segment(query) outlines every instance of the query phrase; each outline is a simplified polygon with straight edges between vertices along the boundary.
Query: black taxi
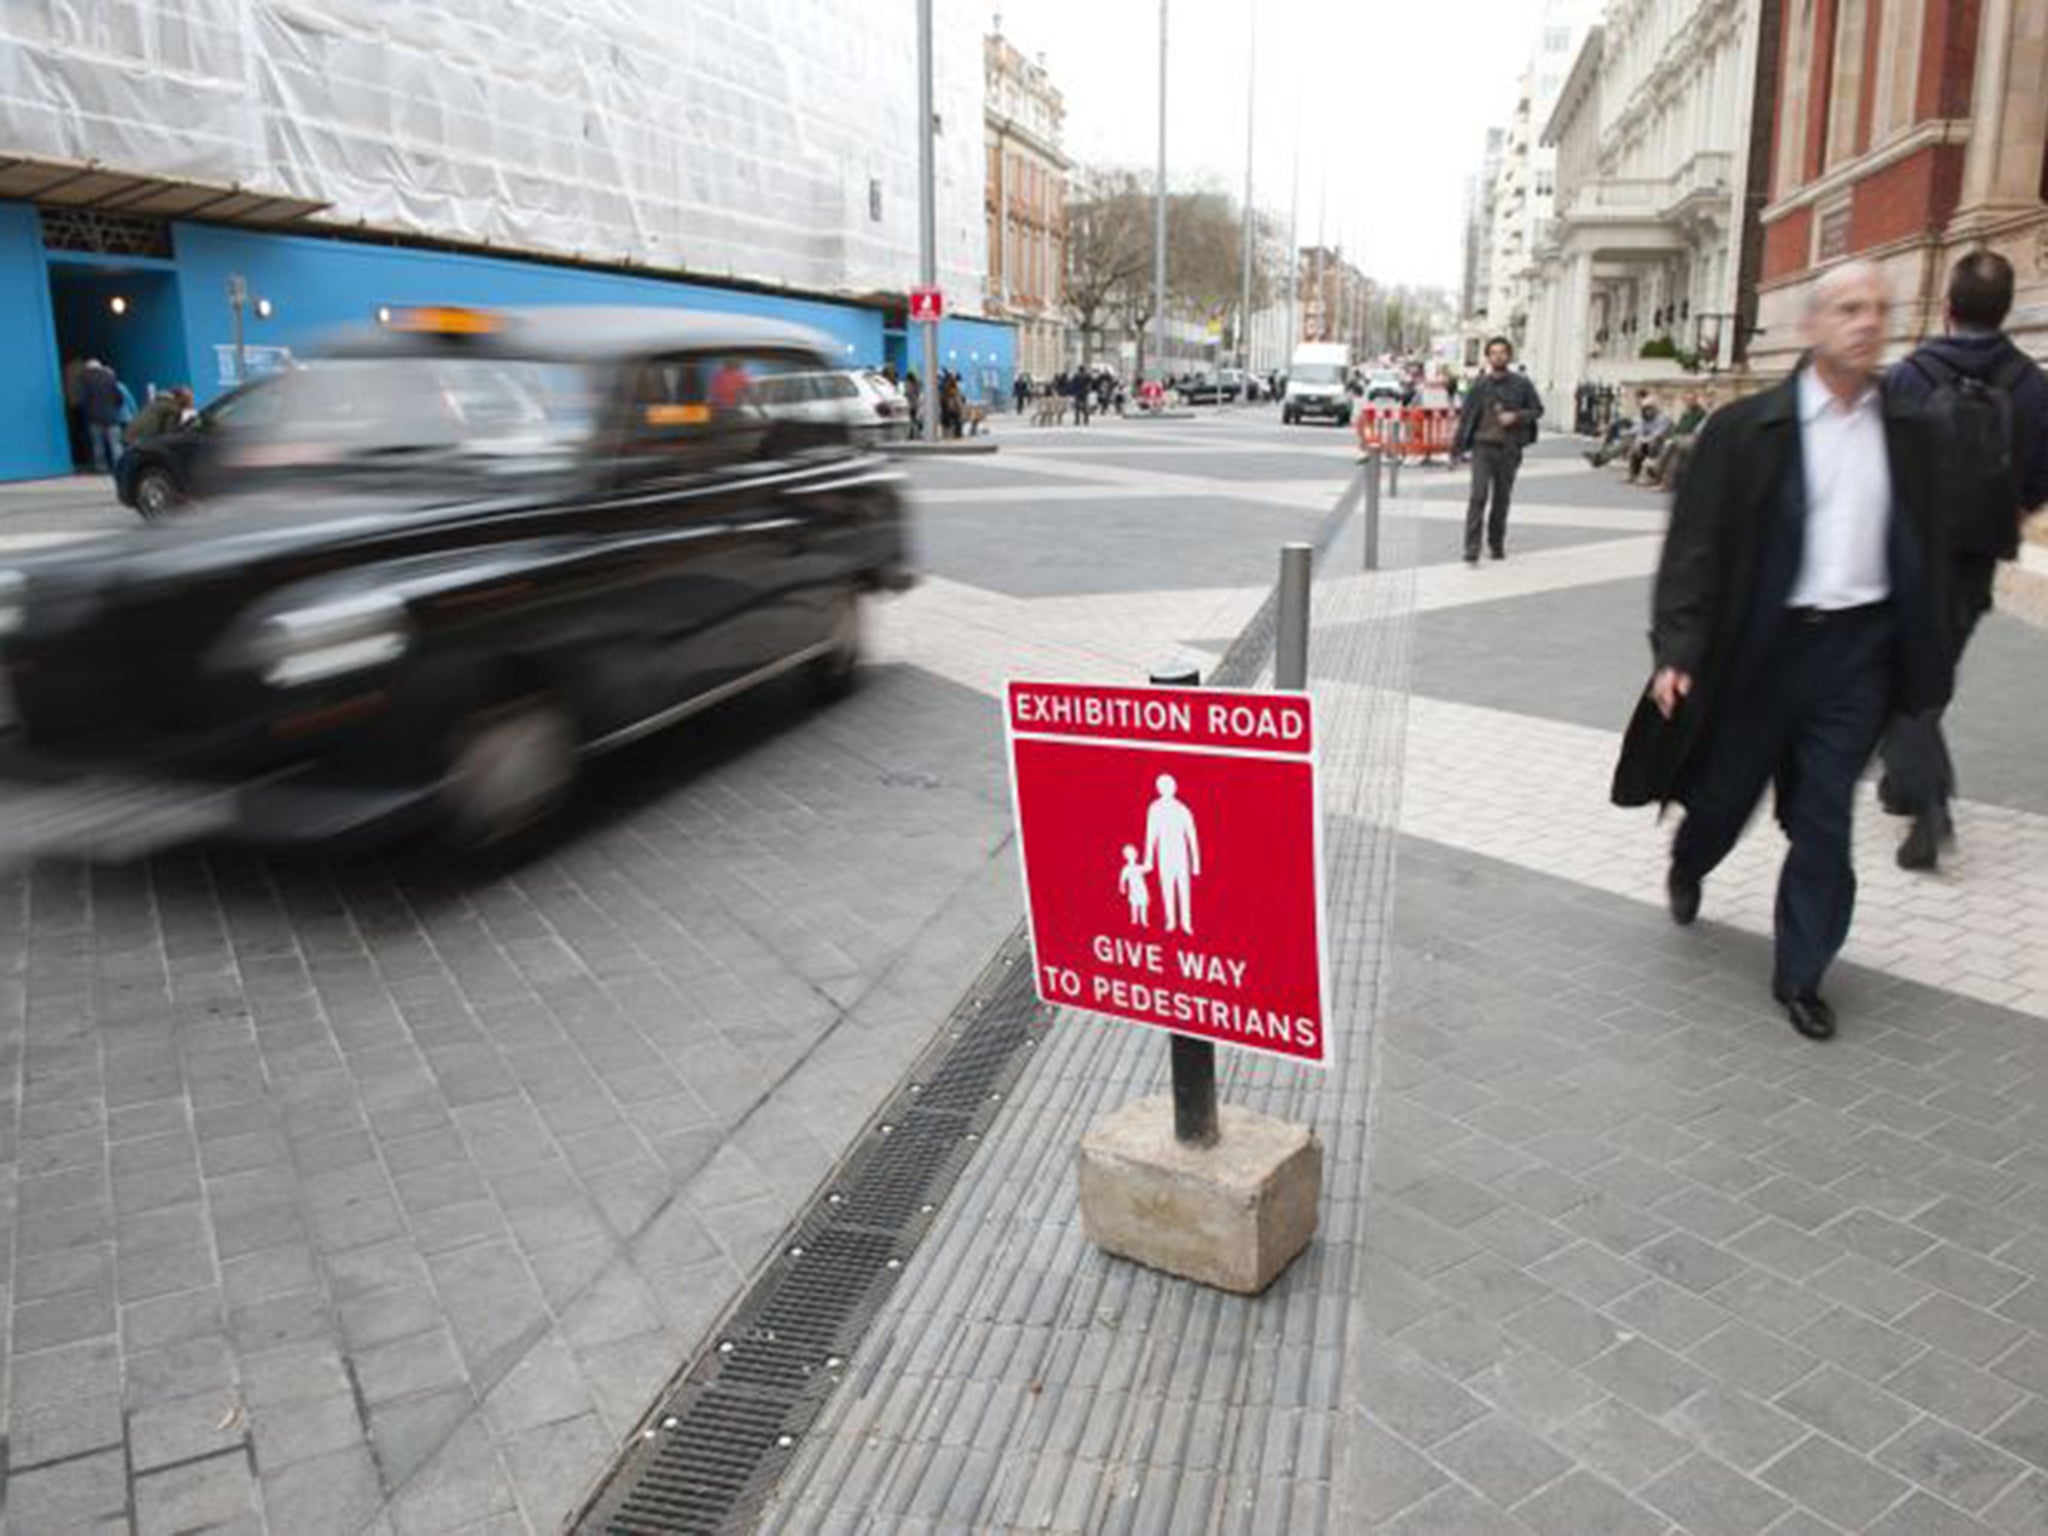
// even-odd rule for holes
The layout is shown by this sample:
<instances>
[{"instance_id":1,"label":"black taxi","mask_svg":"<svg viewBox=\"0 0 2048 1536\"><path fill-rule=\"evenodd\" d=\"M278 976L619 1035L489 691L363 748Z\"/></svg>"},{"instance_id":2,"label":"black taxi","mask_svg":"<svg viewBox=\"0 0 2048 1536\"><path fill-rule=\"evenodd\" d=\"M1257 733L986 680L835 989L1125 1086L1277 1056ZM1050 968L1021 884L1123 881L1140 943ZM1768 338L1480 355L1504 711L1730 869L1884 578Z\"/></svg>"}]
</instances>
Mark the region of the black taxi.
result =
<instances>
[{"instance_id":1,"label":"black taxi","mask_svg":"<svg viewBox=\"0 0 2048 1536\"><path fill-rule=\"evenodd\" d=\"M850 685L861 648L863 599L911 581L900 478L830 421L792 419L773 408L769 378L831 366L815 334L773 322L665 311L563 308L514 312L410 310L334 342L313 364L273 381L263 422L223 446L216 476L229 494L184 517L0 567L0 790L86 780L183 788L231 804L231 829L261 841L314 840L432 822L458 846L488 848L531 828L566 799L584 759L643 737L752 686L801 669L828 695Z\"/></svg>"}]
</instances>

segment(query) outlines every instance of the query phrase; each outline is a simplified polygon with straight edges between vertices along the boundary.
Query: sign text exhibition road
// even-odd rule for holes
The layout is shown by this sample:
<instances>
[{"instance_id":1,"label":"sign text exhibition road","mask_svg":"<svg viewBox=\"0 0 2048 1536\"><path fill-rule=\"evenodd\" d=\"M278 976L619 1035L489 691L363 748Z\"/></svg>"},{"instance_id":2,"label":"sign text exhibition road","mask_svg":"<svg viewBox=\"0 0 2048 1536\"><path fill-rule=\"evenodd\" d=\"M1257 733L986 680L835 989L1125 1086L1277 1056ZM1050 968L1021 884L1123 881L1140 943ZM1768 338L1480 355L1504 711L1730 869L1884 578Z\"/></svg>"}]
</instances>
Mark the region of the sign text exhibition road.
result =
<instances>
[{"instance_id":1,"label":"sign text exhibition road","mask_svg":"<svg viewBox=\"0 0 2048 1536\"><path fill-rule=\"evenodd\" d=\"M1044 1000L1302 1061L1327 1060L1320 809L1313 709L1307 694L1094 686L1012 681L1006 695L1012 779L1039 994Z\"/></svg>"}]
</instances>

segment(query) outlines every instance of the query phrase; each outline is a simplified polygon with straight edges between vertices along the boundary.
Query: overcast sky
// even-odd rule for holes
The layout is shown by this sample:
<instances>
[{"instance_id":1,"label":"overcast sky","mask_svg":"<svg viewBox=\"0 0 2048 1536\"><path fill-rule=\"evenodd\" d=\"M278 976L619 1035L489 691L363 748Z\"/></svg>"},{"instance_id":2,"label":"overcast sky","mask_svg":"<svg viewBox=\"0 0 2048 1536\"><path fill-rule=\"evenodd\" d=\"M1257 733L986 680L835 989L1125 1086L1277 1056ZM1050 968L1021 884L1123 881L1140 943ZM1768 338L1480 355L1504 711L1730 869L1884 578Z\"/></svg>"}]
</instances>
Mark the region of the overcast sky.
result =
<instances>
[{"instance_id":1,"label":"overcast sky","mask_svg":"<svg viewBox=\"0 0 2048 1536\"><path fill-rule=\"evenodd\" d=\"M1241 196L1245 167L1247 63L1256 24L1255 202L1285 224L1290 214L1298 123L1301 243L1314 243L1320 218L1328 243L1344 245L1375 278L1456 287L1460 272L1464 178L1478 167L1486 126L1506 124L1516 82L1539 35L1542 0L1285 0L1169 0L1168 177L1175 186L1202 180ZM1150 168L1156 156L1159 0L987 0L987 13L1026 54L1041 53L1066 103L1065 148L1076 160Z\"/></svg>"}]
</instances>

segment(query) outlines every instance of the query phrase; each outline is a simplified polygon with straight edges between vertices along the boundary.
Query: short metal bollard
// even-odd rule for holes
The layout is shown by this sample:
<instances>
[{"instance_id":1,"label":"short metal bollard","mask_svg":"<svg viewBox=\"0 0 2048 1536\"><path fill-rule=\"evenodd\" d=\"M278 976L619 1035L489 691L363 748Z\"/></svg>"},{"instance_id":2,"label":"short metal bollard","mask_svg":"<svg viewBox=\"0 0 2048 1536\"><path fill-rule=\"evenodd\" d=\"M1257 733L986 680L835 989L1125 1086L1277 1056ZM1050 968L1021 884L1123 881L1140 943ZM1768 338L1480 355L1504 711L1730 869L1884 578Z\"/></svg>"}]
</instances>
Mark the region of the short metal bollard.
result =
<instances>
[{"instance_id":1,"label":"short metal bollard","mask_svg":"<svg viewBox=\"0 0 2048 1536\"><path fill-rule=\"evenodd\" d=\"M1389 464L1388 495L1398 497L1399 493L1399 474L1403 455L1402 451L1405 438L1405 424L1397 417L1391 422L1393 449Z\"/></svg>"},{"instance_id":2,"label":"short metal bollard","mask_svg":"<svg viewBox=\"0 0 2048 1536\"><path fill-rule=\"evenodd\" d=\"M1379 569L1379 546L1381 501L1379 467L1379 455L1377 450L1370 455L1365 480L1363 545L1363 569L1370 571Z\"/></svg>"},{"instance_id":3,"label":"short metal bollard","mask_svg":"<svg viewBox=\"0 0 2048 1536\"><path fill-rule=\"evenodd\" d=\"M1306 688L1307 668L1308 624L1313 553L1311 545L1297 542L1282 546L1278 596L1274 687L1285 690L1300 690Z\"/></svg>"}]
</instances>

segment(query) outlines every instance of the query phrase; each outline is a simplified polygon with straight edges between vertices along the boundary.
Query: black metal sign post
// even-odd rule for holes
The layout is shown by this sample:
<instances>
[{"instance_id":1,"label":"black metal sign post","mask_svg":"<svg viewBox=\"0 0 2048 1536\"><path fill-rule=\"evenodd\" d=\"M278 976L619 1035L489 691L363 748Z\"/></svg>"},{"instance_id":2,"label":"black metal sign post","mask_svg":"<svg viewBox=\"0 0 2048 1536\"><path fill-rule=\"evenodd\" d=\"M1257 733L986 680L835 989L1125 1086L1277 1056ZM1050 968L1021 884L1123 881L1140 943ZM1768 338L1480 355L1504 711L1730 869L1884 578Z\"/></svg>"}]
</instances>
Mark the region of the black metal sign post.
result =
<instances>
[{"instance_id":1,"label":"black metal sign post","mask_svg":"<svg viewBox=\"0 0 2048 1536\"><path fill-rule=\"evenodd\" d=\"M1174 1033L1169 1040L1176 1141L1191 1147L1213 1147L1218 1137L1218 1118L1214 1044L1208 1040ZM1192 688L1201 686L1199 669L1154 671L1149 679L1156 686Z\"/></svg>"}]
</instances>

